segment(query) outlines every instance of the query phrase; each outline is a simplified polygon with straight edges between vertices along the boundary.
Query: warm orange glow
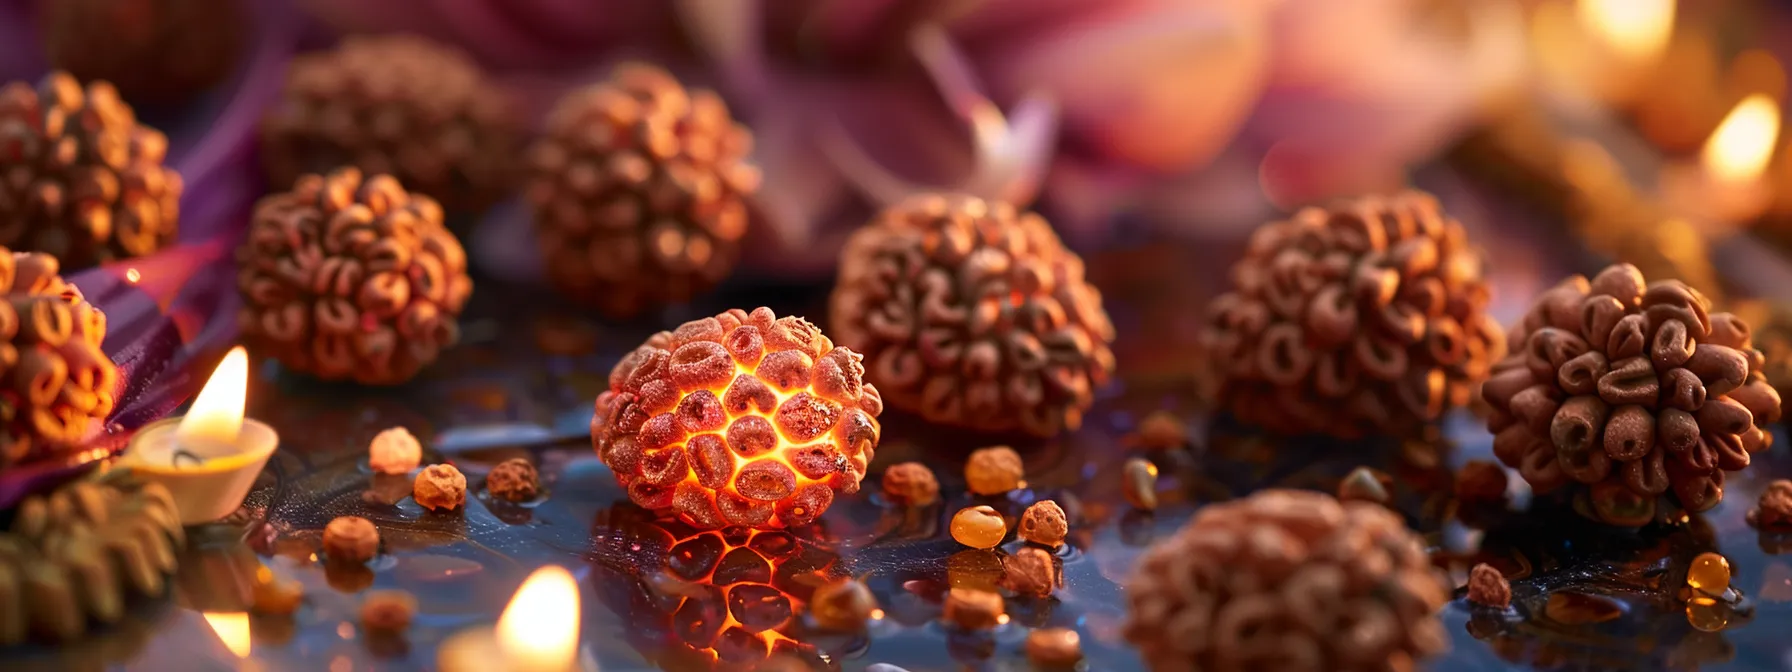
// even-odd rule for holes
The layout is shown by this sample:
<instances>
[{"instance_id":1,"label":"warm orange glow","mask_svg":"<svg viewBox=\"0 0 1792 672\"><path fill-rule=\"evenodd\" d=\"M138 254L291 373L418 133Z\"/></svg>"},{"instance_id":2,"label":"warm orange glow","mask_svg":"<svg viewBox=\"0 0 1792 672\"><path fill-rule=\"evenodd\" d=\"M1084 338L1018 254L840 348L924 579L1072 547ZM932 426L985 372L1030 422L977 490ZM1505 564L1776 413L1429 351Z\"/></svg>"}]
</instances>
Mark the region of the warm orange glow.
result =
<instances>
[{"instance_id":1,"label":"warm orange glow","mask_svg":"<svg viewBox=\"0 0 1792 672\"><path fill-rule=\"evenodd\" d=\"M782 641L796 648L808 648L812 646L781 632L791 625L791 619L799 618L806 608L805 602L782 590L774 588L790 607L790 618L749 636L760 644L768 656ZM754 539L763 535L784 533L767 530L750 530L744 538L731 541L714 531L697 533L675 541L672 546L675 554L682 543L706 536L714 536L722 541L715 558L730 557L736 549L756 549ZM718 639L732 630L746 631L746 624L739 620L731 609L722 611L720 624L713 629L703 628ZM717 641L685 641L695 651L707 656L713 664L721 661L720 653L716 649ZM714 576L718 566L712 566L703 576L690 576L672 570L671 575L698 585L716 585ZM721 586L721 601L724 605L734 603L734 589L745 586L765 586L766 584L743 582ZM768 566L772 575L779 575L784 561L764 556L753 550ZM692 599L707 599L702 596L687 596L680 600L679 604L667 611L675 614L683 612L684 603ZM815 577L828 577L829 568L824 566L811 570ZM873 612L872 619L882 619L883 611L879 609Z\"/></svg>"},{"instance_id":2,"label":"warm orange glow","mask_svg":"<svg viewBox=\"0 0 1792 672\"><path fill-rule=\"evenodd\" d=\"M1635 61L1651 61L1662 53L1673 31L1676 0L1578 0L1576 10L1582 24L1600 40L1625 58Z\"/></svg>"},{"instance_id":3,"label":"warm orange glow","mask_svg":"<svg viewBox=\"0 0 1792 672\"><path fill-rule=\"evenodd\" d=\"M241 345L232 349L220 363L194 401L190 410L180 423L176 431L177 440L184 444L205 443L235 444L240 433L245 412L248 363L246 351Z\"/></svg>"},{"instance_id":4,"label":"warm orange glow","mask_svg":"<svg viewBox=\"0 0 1792 672\"><path fill-rule=\"evenodd\" d=\"M128 283L135 284L141 280L141 274L139 270L135 268L130 268L126 270L125 277Z\"/></svg>"},{"instance_id":5,"label":"warm orange glow","mask_svg":"<svg viewBox=\"0 0 1792 672\"><path fill-rule=\"evenodd\" d=\"M579 588L575 579L566 569L556 566L547 566L535 571L526 579L500 617L496 629L497 646L503 651L507 669L517 672L564 672L573 668L576 658L579 638L580 616Z\"/></svg>"},{"instance_id":6,"label":"warm orange glow","mask_svg":"<svg viewBox=\"0 0 1792 672\"><path fill-rule=\"evenodd\" d=\"M1773 99L1763 94L1755 94L1742 101L1725 118L1704 145L1701 155L1701 164L1712 178L1720 182L1741 183L1755 180L1764 172L1771 158L1779 133L1780 109Z\"/></svg>"},{"instance_id":7,"label":"warm orange glow","mask_svg":"<svg viewBox=\"0 0 1792 672\"><path fill-rule=\"evenodd\" d=\"M251 641L249 615L245 612L203 612L202 616L228 649L239 658L246 658L251 652Z\"/></svg>"}]
</instances>

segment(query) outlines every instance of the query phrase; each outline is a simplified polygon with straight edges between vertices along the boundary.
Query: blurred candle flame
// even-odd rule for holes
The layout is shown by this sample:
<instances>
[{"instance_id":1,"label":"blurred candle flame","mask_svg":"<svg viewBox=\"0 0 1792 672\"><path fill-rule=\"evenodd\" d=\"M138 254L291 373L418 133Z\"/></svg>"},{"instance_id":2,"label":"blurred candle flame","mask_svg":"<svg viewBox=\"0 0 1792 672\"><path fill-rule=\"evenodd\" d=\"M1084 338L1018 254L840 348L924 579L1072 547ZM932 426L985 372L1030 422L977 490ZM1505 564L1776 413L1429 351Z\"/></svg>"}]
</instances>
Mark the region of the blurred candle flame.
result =
<instances>
[{"instance_id":1,"label":"blurred candle flame","mask_svg":"<svg viewBox=\"0 0 1792 672\"><path fill-rule=\"evenodd\" d=\"M566 569L556 566L548 566L535 571L526 579L500 617L496 629L496 638L509 669L518 672L562 672L572 669L577 652L580 622L580 598L576 580Z\"/></svg>"},{"instance_id":2,"label":"blurred candle flame","mask_svg":"<svg viewBox=\"0 0 1792 672\"><path fill-rule=\"evenodd\" d=\"M190 410L177 427L176 436L183 443L206 442L220 443L228 445L236 442L243 423L248 372L247 350L238 345L226 355L195 399Z\"/></svg>"},{"instance_id":3,"label":"blurred candle flame","mask_svg":"<svg viewBox=\"0 0 1792 672\"><path fill-rule=\"evenodd\" d=\"M1577 11L1582 23L1605 43L1625 57L1639 61L1651 60L1664 50L1673 31L1676 0L1578 0Z\"/></svg>"},{"instance_id":4,"label":"blurred candle flame","mask_svg":"<svg viewBox=\"0 0 1792 672\"><path fill-rule=\"evenodd\" d=\"M1732 183L1751 181L1759 177L1770 162L1779 132L1779 107L1771 97L1763 94L1755 94L1742 101L1726 116L1704 145L1701 156L1702 165L1716 180Z\"/></svg>"},{"instance_id":5,"label":"blurred candle flame","mask_svg":"<svg viewBox=\"0 0 1792 672\"><path fill-rule=\"evenodd\" d=\"M203 612L202 616L228 649L239 658L245 658L250 654L251 641L249 615L245 612Z\"/></svg>"}]
</instances>

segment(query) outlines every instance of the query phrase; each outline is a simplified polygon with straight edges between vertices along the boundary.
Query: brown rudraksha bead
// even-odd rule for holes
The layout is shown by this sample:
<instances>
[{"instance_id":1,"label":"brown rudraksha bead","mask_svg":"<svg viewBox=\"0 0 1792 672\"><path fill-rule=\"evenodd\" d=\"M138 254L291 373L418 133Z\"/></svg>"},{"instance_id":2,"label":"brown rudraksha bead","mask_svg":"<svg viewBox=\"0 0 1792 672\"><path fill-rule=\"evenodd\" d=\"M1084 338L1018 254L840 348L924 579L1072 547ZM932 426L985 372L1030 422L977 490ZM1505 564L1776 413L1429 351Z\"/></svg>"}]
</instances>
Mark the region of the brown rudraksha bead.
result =
<instances>
[{"instance_id":1,"label":"brown rudraksha bead","mask_svg":"<svg viewBox=\"0 0 1792 672\"><path fill-rule=\"evenodd\" d=\"M0 645L12 646L29 639L53 644L76 640L91 629L120 621L135 599L161 597L168 587L168 578L175 570L185 537L173 499L162 484L139 482L118 469L94 481L82 481L64 486L47 495L28 497L13 510L10 529L0 534Z\"/></svg>"},{"instance_id":2,"label":"brown rudraksha bead","mask_svg":"<svg viewBox=\"0 0 1792 672\"><path fill-rule=\"evenodd\" d=\"M5 293L0 305L0 408L0 469L31 460L55 457L77 449L99 422L113 411L118 375L116 366L100 348L107 331L106 315L86 301L78 289L61 278L57 259L44 253L13 253L0 246L0 290Z\"/></svg>"},{"instance_id":3,"label":"brown rudraksha bead","mask_svg":"<svg viewBox=\"0 0 1792 672\"><path fill-rule=\"evenodd\" d=\"M212 87L236 69L250 28L244 0L134 0L125 4L114 0L62 0L40 4L38 17L45 53L52 67L66 71L83 80L108 80L126 97L139 103L174 102Z\"/></svg>"},{"instance_id":4,"label":"brown rudraksha bead","mask_svg":"<svg viewBox=\"0 0 1792 672\"><path fill-rule=\"evenodd\" d=\"M1212 302L1201 338L1204 351L1223 380L1218 398L1239 421L1273 432L1289 434L1323 434L1341 438L1402 434L1438 418L1449 408L1468 403L1472 391L1504 351L1503 331L1485 311L1490 296L1478 250L1469 244L1461 224L1443 214L1432 196L1411 191L1388 197L1365 197L1325 209L1312 206L1254 232L1244 258L1232 268L1233 290Z\"/></svg>"},{"instance_id":5,"label":"brown rudraksha bead","mask_svg":"<svg viewBox=\"0 0 1792 672\"><path fill-rule=\"evenodd\" d=\"M489 494L494 497L506 501L517 502L535 498L540 492L539 474L535 466L526 458L511 458L496 466L487 474L486 487Z\"/></svg>"},{"instance_id":6,"label":"brown rudraksha bead","mask_svg":"<svg viewBox=\"0 0 1792 672\"><path fill-rule=\"evenodd\" d=\"M1620 263L1606 268L1590 282L1577 274L1543 293L1509 337L1514 353L1499 362L1483 388L1497 458L1520 473L1539 495L1571 486L1577 510L1607 524L1634 527L1656 520L1661 495L1690 513L1708 510L1722 500L1724 473L1748 467L1751 454L1768 448L1772 436L1763 428L1781 417L1781 397L1763 378L1761 353L1752 346L1749 325L1730 313L1711 313L1707 298L1678 280L1647 283L1635 267Z\"/></svg>"},{"instance_id":7,"label":"brown rudraksha bead","mask_svg":"<svg viewBox=\"0 0 1792 672\"><path fill-rule=\"evenodd\" d=\"M857 493L879 438L882 401L875 386L863 383L860 354L835 344L815 326L798 317L779 318L763 306L749 313L738 309L683 324L674 331L657 333L618 363L610 375L610 389L598 396L591 427L594 447L638 506L658 512L674 512L687 523L701 528L799 526L815 520L839 494Z\"/></svg>"},{"instance_id":8,"label":"brown rudraksha bead","mask_svg":"<svg viewBox=\"0 0 1792 672\"><path fill-rule=\"evenodd\" d=\"M1445 649L1448 638L1435 612L1449 600L1449 589L1432 565L1420 537L1407 528L1400 515L1376 504L1340 501L1320 492L1270 489L1246 498L1203 506L1184 528L1145 551L1126 590L1131 613L1122 633L1139 651L1146 668L1155 672L1210 670L1354 671L1412 669L1414 662Z\"/></svg>"},{"instance_id":9,"label":"brown rudraksha bead","mask_svg":"<svg viewBox=\"0 0 1792 672\"><path fill-rule=\"evenodd\" d=\"M1502 609L1510 605L1512 595L1509 582L1499 570L1485 563L1479 563L1472 568L1467 582L1467 599L1472 603L1493 608Z\"/></svg>"},{"instance_id":10,"label":"brown rudraksha bead","mask_svg":"<svg viewBox=\"0 0 1792 672\"><path fill-rule=\"evenodd\" d=\"M175 240L183 182L177 172L163 165L168 143L163 133L138 123L133 111L109 82L91 81L84 89L73 76L55 71L43 79L35 89L25 82L11 82L0 88L0 167L5 168L5 179L0 179L0 244L21 251L42 251L56 256L67 268L78 269L113 260L150 254Z\"/></svg>"},{"instance_id":11,"label":"brown rudraksha bead","mask_svg":"<svg viewBox=\"0 0 1792 672\"><path fill-rule=\"evenodd\" d=\"M521 142L505 98L468 56L454 48L411 35L351 36L333 50L298 56L290 65L283 94L261 122L261 154L269 185L280 189L309 173L323 173L351 165L370 175L391 174L412 191L427 195L454 211L476 211L503 197L511 188L512 160Z\"/></svg>"},{"instance_id":12,"label":"brown rudraksha bead","mask_svg":"<svg viewBox=\"0 0 1792 672\"><path fill-rule=\"evenodd\" d=\"M1748 522L1761 529L1775 532L1792 530L1792 480L1777 479L1769 483L1760 496L1755 507L1746 516Z\"/></svg>"},{"instance_id":13,"label":"brown rudraksha bead","mask_svg":"<svg viewBox=\"0 0 1792 672\"><path fill-rule=\"evenodd\" d=\"M642 63L620 66L610 80L567 94L551 111L545 132L528 153L532 176L527 192L549 280L569 297L620 318L660 305L684 302L714 286L733 269L750 216L746 199L759 188L760 171L745 162L752 143L747 128L734 122L722 99L711 90L687 90L665 71Z\"/></svg>"},{"instance_id":14,"label":"brown rudraksha bead","mask_svg":"<svg viewBox=\"0 0 1792 672\"><path fill-rule=\"evenodd\" d=\"M869 377L886 391L893 405L920 413L927 421L996 432L1018 430L1045 437L1079 426L1097 388L1106 383L1116 364L1109 346L1115 335L1098 290L1085 280L1082 259L1066 248L1042 217L1007 204L963 196L923 195L888 209L850 238L842 254L838 282L830 300L834 328L842 343L864 353L871 363Z\"/></svg>"},{"instance_id":15,"label":"brown rudraksha bead","mask_svg":"<svg viewBox=\"0 0 1792 672\"><path fill-rule=\"evenodd\" d=\"M389 385L407 382L459 338L458 316L472 290L464 251L456 237L443 226L441 206L425 195L407 193L397 180L384 174L364 179L358 169L343 167L325 176L305 175L289 191L265 197L257 204L246 241L238 252L238 286L244 298L238 320L246 341L291 368L327 380L353 379L364 384Z\"/></svg>"}]
</instances>

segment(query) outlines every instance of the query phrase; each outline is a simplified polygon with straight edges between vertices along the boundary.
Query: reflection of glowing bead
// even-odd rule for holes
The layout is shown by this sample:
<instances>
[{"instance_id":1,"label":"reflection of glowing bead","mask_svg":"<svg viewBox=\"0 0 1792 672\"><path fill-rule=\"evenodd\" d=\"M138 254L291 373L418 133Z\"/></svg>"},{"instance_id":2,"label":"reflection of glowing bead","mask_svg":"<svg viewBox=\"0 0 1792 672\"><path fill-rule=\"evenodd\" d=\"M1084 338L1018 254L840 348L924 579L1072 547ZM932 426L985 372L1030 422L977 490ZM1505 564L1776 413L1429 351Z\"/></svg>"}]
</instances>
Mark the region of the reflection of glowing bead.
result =
<instances>
[{"instance_id":1,"label":"reflection of glowing bead","mask_svg":"<svg viewBox=\"0 0 1792 672\"><path fill-rule=\"evenodd\" d=\"M1686 618L1691 626L1701 631L1708 632L1716 632L1722 630L1727 624L1728 615L1724 605L1715 600L1705 597L1696 597L1686 603Z\"/></svg>"},{"instance_id":2,"label":"reflection of glowing bead","mask_svg":"<svg viewBox=\"0 0 1792 672\"><path fill-rule=\"evenodd\" d=\"M1722 556L1715 553L1706 552L1696 557L1692 562L1687 575L1687 585L1695 591L1711 597L1719 597L1727 590L1731 576L1731 571L1728 561Z\"/></svg>"}]
</instances>

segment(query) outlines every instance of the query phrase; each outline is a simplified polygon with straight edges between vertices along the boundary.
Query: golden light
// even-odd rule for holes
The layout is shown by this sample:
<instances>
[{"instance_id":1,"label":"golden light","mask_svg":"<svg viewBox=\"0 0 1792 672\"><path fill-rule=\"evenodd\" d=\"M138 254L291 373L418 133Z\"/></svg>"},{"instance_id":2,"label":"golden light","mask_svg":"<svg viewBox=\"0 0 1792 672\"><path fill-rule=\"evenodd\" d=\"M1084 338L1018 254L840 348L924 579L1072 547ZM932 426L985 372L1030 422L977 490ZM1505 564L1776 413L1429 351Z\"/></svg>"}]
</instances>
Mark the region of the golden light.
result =
<instances>
[{"instance_id":1,"label":"golden light","mask_svg":"<svg viewBox=\"0 0 1792 672\"><path fill-rule=\"evenodd\" d=\"M1676 0L1578 0L1576 10L1581 23L1602 41L1625 58L1638 61L1652 60L1664 50L1673 31Z\"/></svg>"},{"instance_id":2,"label":"golden light","mask_svg":"<svg viewBox=\"0 0 1792 672\"><path fill-rule=\"evenodd\" d=\"M249 615L245 612L203 612L202 616L228 649L239 658L246 658L251 652L251 640Z\"/></svg>"},{"instance_id":3,"label":"golden light","mask_svg":"<svg viewBox=\"0 0 1792 672\"><path fill-rule=\"evenodd\" d=\"M575 579L566 569L556 566L548 566L535 571L526 579L502 614L496 626L496 638L509 669L518 672L563 672L572 668L576 660L580 622L580 606L579 589Z\"/></svg>"},{"instance_id":4,"label":"golden light","mask_svg":"<svg viewBox=\"0 0 1792 672\"><path fill-rule=\"evenodd\" d=\"M1772 98L1764 94L1754 94L1742 101L1726 116L1704 145L1701 155L1701 163L1714 180L1736 183L1754 180L1762 174L1770 161L1779 133L1780 109Z\"/></svg>"},{"instance_id":5,"label":"golden light","mask_svg":"<svg viewBox=\"0 0 1792 672\"><path fill-rule=\"evenodd\" d=\"M188 413L180 423L176 431L177 440L184 444L209 443L228 445L235 444L242 428L245 411L248 364L246 350L238 345L226 355L195 399Z\"/></svg>"},{"instance_id":6,"label":"golden light","mask_svg":"<svg viewBox=\"0 0 1792 672\"><path fill-rule=\"evenodd\" d=\"M133 267L126 270L125 277L129 284L137 284L141 279L141 274L139 270Z\"/></svg>"}]
</instances>

